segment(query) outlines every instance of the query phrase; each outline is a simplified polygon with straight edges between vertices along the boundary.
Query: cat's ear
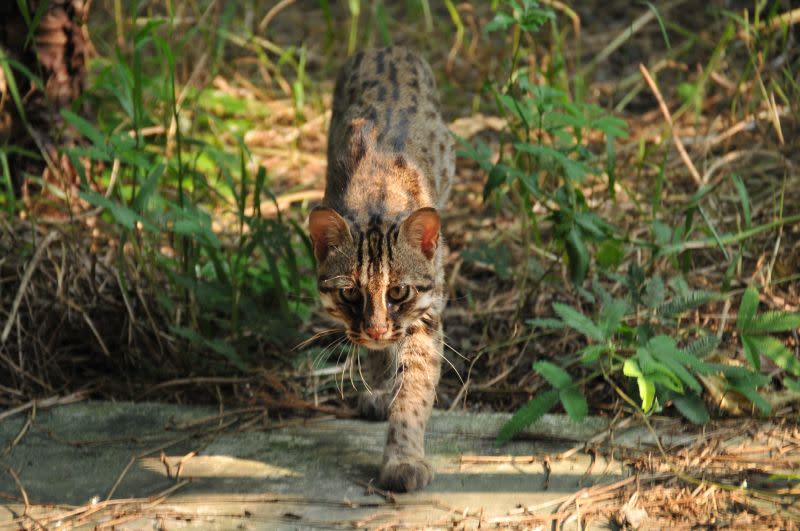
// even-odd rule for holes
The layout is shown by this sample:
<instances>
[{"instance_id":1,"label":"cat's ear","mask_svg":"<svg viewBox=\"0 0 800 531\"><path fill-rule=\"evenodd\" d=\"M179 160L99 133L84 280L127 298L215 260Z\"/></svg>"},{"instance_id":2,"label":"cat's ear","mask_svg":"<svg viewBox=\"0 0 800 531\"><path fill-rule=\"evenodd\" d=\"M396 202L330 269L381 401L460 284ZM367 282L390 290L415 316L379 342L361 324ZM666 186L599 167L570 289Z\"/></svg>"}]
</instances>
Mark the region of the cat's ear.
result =
<instances>
[{"instance_id":1,"label":"cat's ear","mask_svg":"<svg viewBox=\"0 0 800 531\"><path fill-rule=\"evenodd\" d=\"M408 242L413 246L417 246L429 260L433 258L438 243L440 228L440 219L438 213L434 208L427 207L419 209L414 212L403 222L402 227L403 232Z\"/></svg>"},{"instance_id":2,"label":"cat's ear","mask_svg":"<svg viewBox=\"0 0 800 531\"><path fill-rule=\"evenodd\" d=\"M330 208L318 206L311 211L308 224L310 236L313 244L314 252L317 262L322 263L327 257L332 249L351 238L349 228L345 220L336 212Z\"/></svg>"}]
</instances>

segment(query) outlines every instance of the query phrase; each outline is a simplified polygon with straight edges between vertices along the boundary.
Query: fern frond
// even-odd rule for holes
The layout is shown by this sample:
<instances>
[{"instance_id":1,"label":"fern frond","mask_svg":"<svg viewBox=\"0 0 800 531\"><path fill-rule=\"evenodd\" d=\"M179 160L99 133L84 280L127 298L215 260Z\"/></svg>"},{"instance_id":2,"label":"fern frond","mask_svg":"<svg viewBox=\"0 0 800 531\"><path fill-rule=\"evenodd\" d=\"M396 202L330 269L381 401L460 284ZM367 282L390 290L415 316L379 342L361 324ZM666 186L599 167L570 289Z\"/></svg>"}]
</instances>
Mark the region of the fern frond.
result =
<instances>
[{"instance_id":1,"label":"fern frond","mask_svg":"<svg viewBox=\"0 0 800 531\"><path fill-rule=\"evenodd\" d=\"M657 315L666 318L672 317L691 309L696 308L712 300L715 296L710 293L702 291L692 292L686 296L677 297L657 308Z\"/></svg>"},{"instance_id":2,"label":"fern frond","mask_svg":"<svg viewBox=\"0 0 800 531\"><path fill-rule=\"evenodd\" d=\"M740 326L743 333L754 334L792 331L800 327L800 313L794 313L779 311L768 311L753 317L746 323Z\"/></svg>"},{"instance_id":3,"label":"fern frond","mask_svg":"<svg viewBox=\"0 0 800 531\"><path fill-rule=\"evenodd\" d=\"M709 335L701 337L690 343L681 350L686 353L701 359L712 353L718 346L721 340L715 335Z\"/></svg>"}]
</instances>

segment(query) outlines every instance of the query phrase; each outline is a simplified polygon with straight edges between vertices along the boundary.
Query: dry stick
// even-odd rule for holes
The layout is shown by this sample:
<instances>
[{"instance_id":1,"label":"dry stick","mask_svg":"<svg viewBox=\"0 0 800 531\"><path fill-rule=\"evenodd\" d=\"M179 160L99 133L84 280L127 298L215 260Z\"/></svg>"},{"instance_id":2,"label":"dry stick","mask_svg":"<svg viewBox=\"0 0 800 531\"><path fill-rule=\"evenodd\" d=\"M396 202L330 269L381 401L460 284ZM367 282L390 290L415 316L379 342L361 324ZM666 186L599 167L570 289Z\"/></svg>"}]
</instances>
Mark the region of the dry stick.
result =
<instances>
[{"instance_id":1,"label":"dry stick","mask_svg":"<svg viewBox=\"0 0 800 531\"><path fill-rule=\"evenodd\" d=\"M640 63L639 68L642 75L654 94L659 104L660 109L671 129L673 140L683 161L689 170L690 173L698 186L702 186L703 182L701 176L688 155L675 127L670 113L658 88L645 65Z\"/></svg>"},{"instance_id":2,"label":"dry stick","mask_svg":"<svg viewBox=\"0 0 800 531\"><path fill-rule=\"evenodd\" d=\"M31 412L17 435L6 447L3 451L3 455L10 454L13 450L19 443L22 439L28 432L34 421L36 417L36 403L34 402Z\"/></svg>"},{"instance_id":3,"label":"dry stick","mask_svg":"<svg viewBox=\"0 0 800 531\"><path fill-rule=\"evenodd\" d=\"M159 505L165 501L170 494L190 483L190 480L181 480L163 491L149 498L151 501L139 507L138 510L130 514L124 515L112 520L98 524L95 529L100 529L111 528L133 519L143 517L142 513Z\"/></svg>"},{"instance_id":4,"label":"dry stick","mask_svg":"<svg viewBox=\"0 0 800 531\"><path fill-rule=\"evenodd\" d=\"M137 399L140 400L147 395L159 390L170 387L183 385L228 384L232 384L247 383L253 381L254 377L197 377L193 378L185 378L166 381L158 384L145 390Z\"/></svg>"},{"instance_id":5,"label":"dry stick","mask_svg":"<svg viewBox=\"0 0 800 531\"><path fill-rule=\"evenodd\" d=\"M17 293L11 307L6 324L0 337L0 344L4 344L8 337L20 304L31 278L46 249L59 234L52 230L39 245L32 259L24 273Z\"/></svg>"},{"instance_id":6,"label":"dry stick","mask_svg":"<svg viewBox=\"0 0 800 531\"><path fill-rule=\"evenodd\" d=\"M265 16L258 25L258 29L263 32L267 27L273 18L284 8L293 3L296 0L282 0L270 9Z\"/></svg>"},{"instance_id":7,"label":"dry stick","mask_svg":"<svg viewBox=\"0 0 800 531\"><path fill-rule=\"evenodd\" d=\"M197 431L169 442L151 448L134 455L120 474L107 495L105 501L110 501L114 493L121 483L135 461L153 453L157 451L162 451L167 448L196 437L213 434L219 432L237 422L239 418L234 418L233 420L206 431Z\"/></svg>"},{"instance_id":8,"label":"dry stick","mask_svg":"<svg viewBox=\"0 0 800 531\"><path fill-rule=\"evenodd\" d=\"M5 464L0 462L0 467L3 467L10 476L11 476L20 492L25 507L24 511L23 516L27 516L30 508L30 501L26 490L22 484L17 474L11 466Z\"/></svg>"},{"instance_id":9,"label":"dry stick","mask_svg":"<svg viewBox=\"0 0 800 531\"><path fill-rule=\"evenodd\" d=\"M33 400L27 403L12 409L10 409L0 414L0 422L18 413L25 411L34 407L38 409L43 409L59 405L64 405L69 404L83 400L86 396L86 391L79 391L62 397L56 396L41 400Z\"/></svg>"}]
</instances>

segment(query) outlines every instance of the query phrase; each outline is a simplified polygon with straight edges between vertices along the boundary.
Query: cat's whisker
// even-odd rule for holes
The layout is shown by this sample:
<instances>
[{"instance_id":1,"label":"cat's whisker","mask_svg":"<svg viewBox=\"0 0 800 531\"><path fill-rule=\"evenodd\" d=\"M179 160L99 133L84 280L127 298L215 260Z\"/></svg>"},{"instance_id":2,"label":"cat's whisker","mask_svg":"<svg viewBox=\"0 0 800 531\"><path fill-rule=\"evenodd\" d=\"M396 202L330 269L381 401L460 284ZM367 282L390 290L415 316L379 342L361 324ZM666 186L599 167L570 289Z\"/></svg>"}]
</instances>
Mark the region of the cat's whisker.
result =
<instances>
[{"instance_id":1,"label":"cat's whisker","mask_svg":"<svg viewBox=\"0 0 800 531\"><path fill-rule=\"evenodd\" d=\"M295 351L304 348L315 341L321 337L329 335L338 332L343 332L339 329L329 328L316 333L310 337L302 341L290 350Z\"/></svg>"},{"instance_id":2,"label":"cat's whisker","mask_svg":"<svg viewBox=\"0 0 800 531\"><path fill-rule=\"evenodd\" d=\"M452 362L445 356L443 352L442 352L438 354L442 359L448 363L453 370L455 374L461 382L462 385L464 385L464 382L458 371Z\"/></svg>"},{"instance_id":3,"label":"cat's whisker","mask_svg":"<svg viewBox=\"0 0 800 531\"><path fill-rule=\"evenodd\" d=\"M445 339L452 341L452 339L445 334L443 332L443 336L441 340L442 344L448 348L457 355L465 361L469 362L471 360L462 354L456 349L449 344Z\"/></svg>"},{"instance_id":4,"label":"cat's whisker","mask_svg":"<svg viewBox=\"0 0 800 531\"><path fill-rule=\"evenodd\" d=\"M340 337L341 338L336 338L336 340L322 348L320 352L315 356L315 362L314 360L315 369L318 364L322 363L323 359L327 359L330 352L332 350L342 343L346 338Z\"/></svg>"},{"instance_id":5,"label":"cat's whisker","mask_svg":"<svg viewBox=\"0 0 800 531\"><path fill-rule=\"evenodd\" d=\"M347 364L349 359L349 355L345 358L345 363L342 368L340 382L338 389L340 393L340 397L344 400L344 376L347 369ZM337 358L337 364L338 366L344 349L340 349L339 354Z\"/></svg>"},{"instance_id":6,"label":"cat's whisker","mask_svg":"<svg viewBox=\"0 0 800 531\"><path fill-rule=\"evenodd\" d=\"M391 400L388 405L388 409L391 410L393 404L399 395L404 383L405 377L405 371L401 371L398 379L397 376L395 380L399 382ZM399 368L398 371L399 373Z\"/></svg>"},{"instance_id":7,"label":"cat's whisker","mask_svg":"<svg viewBox=\"0 0 800 531\"><path fill-rule=\"evenodd\" d=\"M322 364L325 361L330 357L330 353L342 344L347 339L344 337L338 339L324 348L323 348L321 352L316 356L313 364L312 365L312 370L318 369ZM338 359L337 362L338 365Z\"/></svg>"},{"instance_id":8,"label":"cat's whisker","mask_svg":"<svg viewBox=\"0 0 800 531\"><path fill-rule=\"evenodd\" d=\"M355 344L352 344L350 351L348 355L348 359L350 360L349 365L349 373L350 381L351 385L357 393L358 389L355 384L354 380L353 375L354 366L356 365L356 361L353 361L354 356L356 360L358 360L358 350Z\"/></svg>"},{"instance_id":9,"label":"cat's whisker","mask_svg":"<svg viewBox=\"0 0 800 531\"><path fill-rule=\"evenodd\" d=\"M356 358L358 361L358 372L366 391L371 395L372 394L372 390L369 384L363 374L361 364L360 353L357 349L356 354Z\"/></svg>"}]
</instances>

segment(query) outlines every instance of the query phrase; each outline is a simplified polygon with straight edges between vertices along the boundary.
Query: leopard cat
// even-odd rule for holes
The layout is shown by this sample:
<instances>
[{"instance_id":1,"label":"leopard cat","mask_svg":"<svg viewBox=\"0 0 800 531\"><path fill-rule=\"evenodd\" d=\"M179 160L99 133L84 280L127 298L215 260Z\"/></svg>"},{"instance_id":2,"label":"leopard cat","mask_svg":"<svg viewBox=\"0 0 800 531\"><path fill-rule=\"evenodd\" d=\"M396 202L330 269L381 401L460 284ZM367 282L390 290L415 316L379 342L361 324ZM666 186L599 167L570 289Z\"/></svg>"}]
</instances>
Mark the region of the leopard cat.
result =
<instances>
[{"instance_id":1,"label":"leopard cat","mask_svg":"<svg viewBox=\"0 0 800 531\"><path fill-rule=\"evenodd\" d=\"M440 114L437 88L430 65L416 53L399 46L358 52L346 62L336 81L328 143L328 163L324 201L309 214L309 230L317 263L318 286L323 307L331 317L344 325L350 342L367 348L367 389L359 396L359 412L365 417L380 420L388 418L389 424L379 483L392 491L413 491L424 487L433 477L432 467L424 457L424 431L433 406L443 352L442 312L446 302L443 262L444 250L439 211L445 208L456 167L453 140Z\"/></svg>"}]
</instances>

